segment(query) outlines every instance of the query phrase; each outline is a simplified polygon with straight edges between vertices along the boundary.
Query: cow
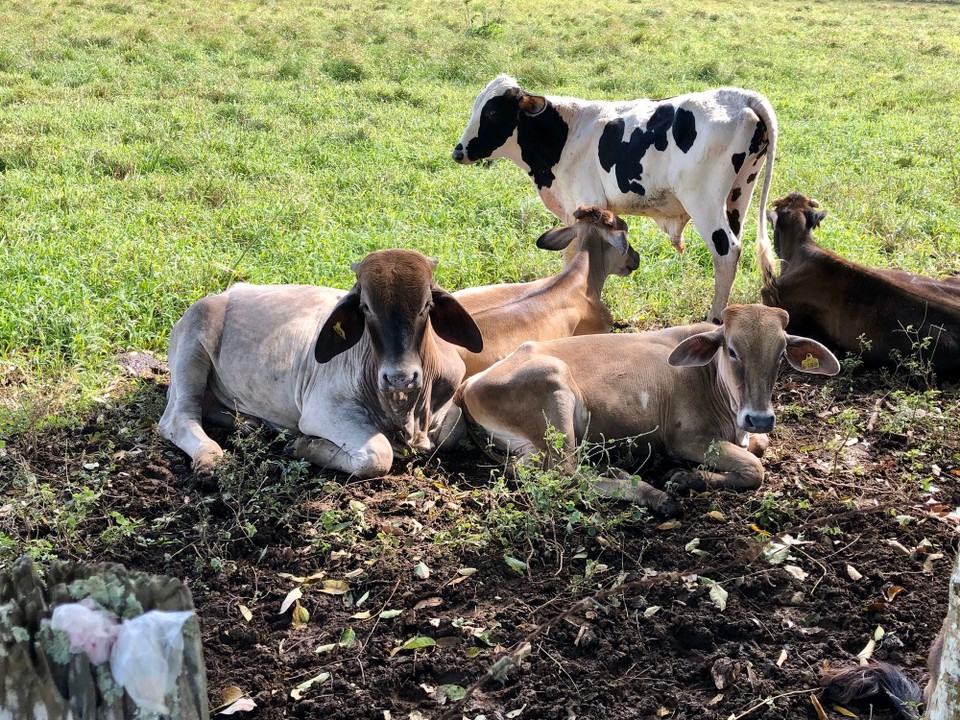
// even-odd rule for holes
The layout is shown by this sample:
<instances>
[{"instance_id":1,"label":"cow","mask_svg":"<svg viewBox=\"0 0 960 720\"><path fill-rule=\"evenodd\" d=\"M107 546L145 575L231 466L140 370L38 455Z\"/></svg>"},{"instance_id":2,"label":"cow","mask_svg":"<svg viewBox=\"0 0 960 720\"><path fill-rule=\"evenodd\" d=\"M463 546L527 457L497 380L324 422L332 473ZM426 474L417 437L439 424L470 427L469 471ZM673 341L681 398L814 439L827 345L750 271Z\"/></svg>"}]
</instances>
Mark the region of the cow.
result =
<instances>
[{"instance_id":1,"label":"cow","mask_svg":"<svg viewBox=\"0 0 960 720\"><path fill-rule=\"evenodd\" d=\"M876 269L854 263L818 245L813 238L813 232L827 216L816 201L797 191L773 202L774 209L768 215L773 227L774 249L781 262L779 277L772 261L766 256L758 257L762 280L761 299L764 304L785 309L790 315L790 331L817 339L835 350L860 355L866 364L872 366L891 365L917 352L919 359L941 377L956 377L960 372L960 285L955 278L939 280L899 270Z\"/></svg>"},{"instance_id":2,"label":"cow","mask_svg":"<svg viewBox=\"0 0 960 720\"><path fill-rule=\"evenodd\" d=\"M222 293L204 298L191 305L172 330L169 352L170 382L167 406L159 422L159 433L190 455L195 472L211 472L224 455L222 448L203 431L201 420L232 427L237 417L248 417L298 433L287 448L292 455L320 466L365 478L387 474L393 462L393 442L417 450L428 450L454 440L461 412L450 401L465 372L455 344L477 352L483 349L481 331L456 299L432 280L435 261L411 250L383 250L371 253L352 266L357 279L350 291L303 285L235 285Z\"/></svg>"},{"instance_id":3,"label":"cow","mask_svg":"<svg viewBox=\"0 0 960 720\"><path fill-rule=\"evenodd\" d=\"M660 100L592 101L569 97L535 95L522 90L515 79L503 73L490 82L476 98L470 120L452 154L455 161L467 165L485 158L507 157L528 173L547 209L568 224L580 204L597 205L618 214L646 215L653 218L678 250L683 251L683 229L690 218L707 245L714 261L715 289L709 319L716 323L728 301L741 251L741 227L749 208L754 183L767 154L758 221L757 252L770 255L764 213L773 172L778 120L770 102L757 92L729 87L697 92Z\"/></svg>"},{"instance_id":4,"label":"cow","mask_svg":"<svg viewBox=\"0 0 960 720\"><path fill-rule=\"evenodd\" d=\"M675 459L700 464L700 469L676 469L668 479L679 488L718 487L756 489L764 478L761 462L775 419L770 400L781 357L802 372L833 376L840 368L837 360L821 343L784 333L789 318L783 310L757 305L731 305L723 311L720 327L707 322L642 333L586 336L523 344L517 351L485 371L465 380L456 397L468 420L480 425L496 445L524 457L539 453L547 465L572 471L578 462L574 448L583 441L599 442L634 438L652 454L665 454ZM647 484L622 480L602 483L598 489L659 510L673 502L667 494ZM549 428L559 431L562 442L546 442Z\"/></svg>"},{"instance_id":5,"label":"cow","mask_svg":"<svg viewBox=\"0 0 960 720\"><path fill-rule=\"evenodd\" d=\"M458 348L466 367L466 375L471 376L509 355L524 341L557 339L568 336L610 332L613 324L612 315L599 296L607 277L611 275L627 276L639 266L639 256L627 240L627 225L613 213L594 206L584 207L574 212L575 223L544 232L537 240L537 247L558 251L571 247L573 254L566 256L563 270L559 274L532 282L493 285L456 291L453 295L469 313L480 328L484 339L484 347L481 353L472 353L464 348Z\"/></svg>"}]
</instances>

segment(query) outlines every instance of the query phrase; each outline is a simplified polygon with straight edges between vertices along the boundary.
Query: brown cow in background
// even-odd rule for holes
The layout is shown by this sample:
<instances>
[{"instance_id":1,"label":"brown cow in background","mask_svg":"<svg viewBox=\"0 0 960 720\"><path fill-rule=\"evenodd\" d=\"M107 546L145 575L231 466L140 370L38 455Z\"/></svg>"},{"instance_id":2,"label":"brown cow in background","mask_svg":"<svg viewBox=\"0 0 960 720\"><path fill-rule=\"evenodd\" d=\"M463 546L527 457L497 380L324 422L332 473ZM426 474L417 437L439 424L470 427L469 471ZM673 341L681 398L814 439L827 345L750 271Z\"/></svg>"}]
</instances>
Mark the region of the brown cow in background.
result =
<instances>
[{"instance_id":1,"label":"brown cow in background","mask_svg":"<svg viewBox=\"0 0 960 720\"><path fill-rule=\"evenodd\" d=\"M940 376L955 377L960 373L960 283L957 278L939 280L899 270L884 270L857 265L820 246L814 241L812 232L826 216L815 200L795 192L774 202L775 209L768 216L774 227L774 248L781 261L781 273L778 277L767 257L758 255L763 283L761 293L763 304L784 308L790 315L789 331L819 340L834 349L860 355L867 364L876 366L896 364L897 356L917 355L924 365Z\"/></svg>"}]
</instances>

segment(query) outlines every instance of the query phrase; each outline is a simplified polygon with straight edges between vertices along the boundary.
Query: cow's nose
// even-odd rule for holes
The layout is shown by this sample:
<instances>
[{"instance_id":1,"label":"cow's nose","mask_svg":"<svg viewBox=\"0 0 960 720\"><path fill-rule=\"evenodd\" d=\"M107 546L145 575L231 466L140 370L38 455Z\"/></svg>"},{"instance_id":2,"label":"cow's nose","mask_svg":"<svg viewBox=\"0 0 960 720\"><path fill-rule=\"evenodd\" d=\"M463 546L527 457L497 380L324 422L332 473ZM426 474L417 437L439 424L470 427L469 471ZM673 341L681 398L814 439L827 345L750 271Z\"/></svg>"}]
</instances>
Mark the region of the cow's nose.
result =
<instances>
[{"instance_id":1,"label":"cow's nose","mask_svg":"<svg viewBox=\"0 0 960 720\"><path fill-rule=\"evenodd\" d=\"M421 377L419 369L395 369L382 372L382 382L384 388L392 391L416 389L420 387L420 379Z\"/></svg>"},{"instance_id":2,"label":"cow's nose","mask_svg":"<svg viewBox=\"0 0 960 720\"><path fill-rule=\"evenodd\" d=\"M744 411L742 414L742 421L740 424L742 429L754 433L768 433L772 431L775 423L775 415L771 412Z\"/></svg>"},{"instance_id":3,"label":"cow's nose","mask_svg":"<svg viewBox=\"0 0 960 720\"><path fill-rule=\"evenodd\" d=\"M452 153L452 157L454 161L459 162L463 162L465 155L463 147L461 143L458 143Z\"/></svg>"}]
</instances>

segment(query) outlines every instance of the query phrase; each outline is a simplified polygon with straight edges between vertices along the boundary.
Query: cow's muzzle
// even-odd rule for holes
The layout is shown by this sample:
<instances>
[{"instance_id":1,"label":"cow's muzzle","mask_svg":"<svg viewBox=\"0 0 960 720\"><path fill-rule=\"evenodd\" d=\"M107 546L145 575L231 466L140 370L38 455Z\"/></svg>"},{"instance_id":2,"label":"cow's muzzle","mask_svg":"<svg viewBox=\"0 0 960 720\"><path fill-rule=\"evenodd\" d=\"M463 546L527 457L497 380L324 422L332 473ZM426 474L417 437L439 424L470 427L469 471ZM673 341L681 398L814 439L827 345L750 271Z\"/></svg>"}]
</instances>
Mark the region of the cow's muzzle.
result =
<instances>
[{"instance_id":1,"label":"cow's muzzle","mask_svg":"<svg viewBox=\"0 0 960 720\"><path fill-rule=\"evenodd\" d=\"M462 164L467 162L467 157L463 147L462 143L458 143L452 152L452 156L453 160L457 162Z\"/></svg>"},{"instance_id":2,"label":"cow's muzzle","mask_svg":"<svg viewBox=\"0 0 960 720\"><path fill-rule=\"evenodd\" d=\"M381 370L378 385L380 392L384 394L393 406L398 408L407 405L410 400L418 394L422 387L422 374L419 368L399 366Z\"/></svg>"},{"instance_id":3,"label":"cow's muzzle","mask_svg":"<svg viewBox=\"0 0 960 720\"><path fill-rule=\"evenodd\" d=\"M744 409L739 413L738 422L742 430L752 433L768 433L773 430L775 422L775 416L773 412L765 411L757 411Z\"/></svg>"}]
</instances>

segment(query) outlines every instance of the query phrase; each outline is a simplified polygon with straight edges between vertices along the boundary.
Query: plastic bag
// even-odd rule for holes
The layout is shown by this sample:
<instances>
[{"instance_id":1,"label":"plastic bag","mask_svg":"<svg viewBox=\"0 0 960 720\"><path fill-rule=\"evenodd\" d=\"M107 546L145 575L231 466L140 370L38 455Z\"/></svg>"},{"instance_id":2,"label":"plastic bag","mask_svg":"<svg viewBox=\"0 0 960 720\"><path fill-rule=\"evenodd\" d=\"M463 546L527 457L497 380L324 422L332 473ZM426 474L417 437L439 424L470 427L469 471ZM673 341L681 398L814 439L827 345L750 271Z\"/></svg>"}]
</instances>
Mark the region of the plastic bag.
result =
<instances>
[{"instance_id":1,"label":"plastic bag","mask_svg":"<svg viewBox=\"0 0 960 720\"><path fill-rule=\"evenodd\" d=\"M174 612L150 611L142 615L123 622L110 656L110 669L114 678L141 708L165 714L169 711L164 702L165 697L172 691L180 674L183 652L182 626L194 613L190 611Z\"/></svg>"},{"instance_id":2,"label":"plastic bag","mask_svg":"<svg viewBox=\"0 0 960 720\"><path fill-rule=\"evenodd\" d=\"M78 603L63 604L54 609L51 622L52 629L66 632L70 640L70 651L74 653L85 652L92 663L99 665L105 663L110 657L111 649L120 630L120 626L116 616L102 609L98 609L94 602L88 599Z\"/></svg>"},{"instance_id":3,"label":"plastic bag","mask_svg":"<svg viewBox=\"0 0 960 720\"><path fill-rule=\"evenodd\" d=\"M54 609L50 627L68 634L71 652L85 652L92 663L99 665L109 661L112 675L138 706L146 710L168 714L164 699L174 688L182 667L183 645L182 626L194 613L190 611L173 612L163 611L151 611L120 623L115 615L97 607L90 599L77 603L62 604Z\"/></svg>"}]
</instances>

